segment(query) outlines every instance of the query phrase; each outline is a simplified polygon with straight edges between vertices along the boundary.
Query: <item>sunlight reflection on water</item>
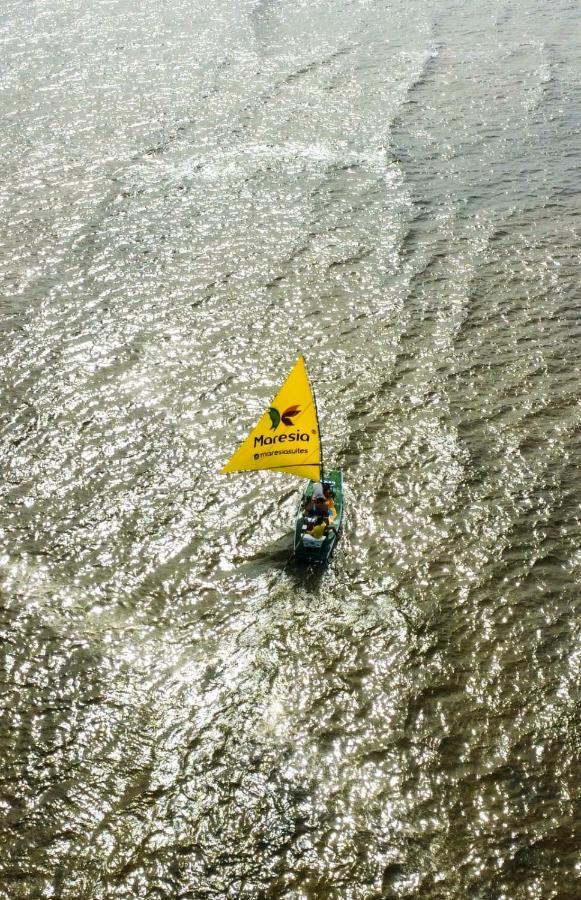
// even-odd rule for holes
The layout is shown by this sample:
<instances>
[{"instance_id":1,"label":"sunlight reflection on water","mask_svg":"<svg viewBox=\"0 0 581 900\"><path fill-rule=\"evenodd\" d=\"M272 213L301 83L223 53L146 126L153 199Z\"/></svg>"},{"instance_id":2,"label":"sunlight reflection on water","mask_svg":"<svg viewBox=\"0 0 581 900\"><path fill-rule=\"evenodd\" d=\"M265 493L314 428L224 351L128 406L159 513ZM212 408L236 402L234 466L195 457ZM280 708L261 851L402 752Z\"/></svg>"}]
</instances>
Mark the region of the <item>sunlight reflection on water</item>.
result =
<instances>
[{"instance_id":1,"label":"sunlight reflection on water","mask_svg":"<svg viewBox=\"0 0 581 900\"><path fill-rule=\"evenodd\" d=\"M575 291L580 246L575 195L579 117L578 40L568 4L484 4L465 17L450 3L259 2L160 5L81 4L74 18L55 0L41 9L12 9L2 84L6 127L2 133L3 352L1 565L4 705L0 884L9 897L128 897L443 898L489 893L514 900L563 896L576 882L579 641L575 614L579 573L579 329ZM216 471L260 414L299 353L306 353L316 386L327 455L346 475L347 521L337 554L326 572L289 563L296 490L282 475L221 478Z\"/></svg>"}]
</instances>

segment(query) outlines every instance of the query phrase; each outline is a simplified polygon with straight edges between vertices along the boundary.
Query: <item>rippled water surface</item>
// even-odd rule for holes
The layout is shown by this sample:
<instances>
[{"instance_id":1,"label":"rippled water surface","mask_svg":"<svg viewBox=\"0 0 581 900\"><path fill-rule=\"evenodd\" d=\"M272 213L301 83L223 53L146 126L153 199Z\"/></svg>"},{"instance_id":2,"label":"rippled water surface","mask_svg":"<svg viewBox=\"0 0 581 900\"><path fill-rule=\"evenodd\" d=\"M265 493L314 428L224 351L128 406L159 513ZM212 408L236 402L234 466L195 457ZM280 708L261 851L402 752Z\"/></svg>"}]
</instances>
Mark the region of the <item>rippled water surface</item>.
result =
<instances>
[{"instance_id":1,"label":"rippled water surface","mask_svg":"<svg viewBox=\"0 0 581 900\"><path fill-rule=\"evenodd\" d=\"M580 311L581 41L579 6L567 0L177 0L8 1L0 16L1 558L0 895L4 898L267 898L287 900L539 900L581 897L580 640ZM264 408L299 354L305 352L317 390L328 461L344 471L347 499L346 529L328 571L289 565L291 521L299 484L281 475L220 477L216 472Z\"/></svg>"}]
</instances>

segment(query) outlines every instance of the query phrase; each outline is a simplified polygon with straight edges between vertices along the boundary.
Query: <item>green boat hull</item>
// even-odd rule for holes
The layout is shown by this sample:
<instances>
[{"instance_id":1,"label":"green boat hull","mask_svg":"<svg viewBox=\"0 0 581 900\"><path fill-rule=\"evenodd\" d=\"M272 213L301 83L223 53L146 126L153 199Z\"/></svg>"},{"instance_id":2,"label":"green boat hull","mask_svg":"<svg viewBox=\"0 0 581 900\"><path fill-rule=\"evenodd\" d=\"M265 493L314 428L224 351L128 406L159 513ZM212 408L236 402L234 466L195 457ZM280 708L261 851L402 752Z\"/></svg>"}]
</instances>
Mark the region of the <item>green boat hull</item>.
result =
<instances>
[{"instance_id":1,"label":"green boat hull","mask_svg":"<svg viewBox=\"0 0 581 900\"><path fill-rule=\"evenodd\" d=\"M333 527L320 543L305 538L303 509L306 501L311 497L315 482L309 481L304 490L295 516L294 554L296 559L308 562L326 562L330 557L338 540L343 519L344 501L342 473L336 469L324 473L324 482L332 484L335 506L337 513L336 517L333 521Z\"/></svg>"}]
</instances>

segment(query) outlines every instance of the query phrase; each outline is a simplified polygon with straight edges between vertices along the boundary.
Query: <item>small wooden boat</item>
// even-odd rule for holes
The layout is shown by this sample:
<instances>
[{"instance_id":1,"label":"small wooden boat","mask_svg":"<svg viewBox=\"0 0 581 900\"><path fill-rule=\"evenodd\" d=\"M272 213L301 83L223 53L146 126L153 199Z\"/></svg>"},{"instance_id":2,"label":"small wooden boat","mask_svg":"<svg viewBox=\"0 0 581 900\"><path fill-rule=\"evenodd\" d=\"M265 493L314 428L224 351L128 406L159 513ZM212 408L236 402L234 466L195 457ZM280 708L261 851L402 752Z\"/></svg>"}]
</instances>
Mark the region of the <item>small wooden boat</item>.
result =
<instances>
[{"instance_id":1,"label":"small wooden boat","mask_svg":"<svg viewBox=\"0 0 581 900\"><path fill-rule=\"evenodd\" d=\"M342 474L338 469L324 472L324 479L320 483L323 488L328 488L332 503L328 530L323 534L319 536L308 530L308 518L305 514L317 483L309 481L305 488L296 513L295 522L294 551L296 558L311 562L326 562L332 554L339 536L343 517L343 487Z\"/></svg>"},{"instance_id":2,"label":"small wooden boat","mask_svg":"<svg viewBox=\"0 0 581 900\"><path fill-rule=\"evenodd\" d=\"M337 541L342 523L344 502L341 471L324 471L322 445L315 395L308 376L305 359L301 356L270 405L254 428L222 469L222 474L244 471L268 470L281 472L308 479L295 518L294 554L299 559L324 562L329 559ZM306 514L306 508L314 494L325 489L328 496L328 511L323 515Z\"/></svg>"}]
</instances>

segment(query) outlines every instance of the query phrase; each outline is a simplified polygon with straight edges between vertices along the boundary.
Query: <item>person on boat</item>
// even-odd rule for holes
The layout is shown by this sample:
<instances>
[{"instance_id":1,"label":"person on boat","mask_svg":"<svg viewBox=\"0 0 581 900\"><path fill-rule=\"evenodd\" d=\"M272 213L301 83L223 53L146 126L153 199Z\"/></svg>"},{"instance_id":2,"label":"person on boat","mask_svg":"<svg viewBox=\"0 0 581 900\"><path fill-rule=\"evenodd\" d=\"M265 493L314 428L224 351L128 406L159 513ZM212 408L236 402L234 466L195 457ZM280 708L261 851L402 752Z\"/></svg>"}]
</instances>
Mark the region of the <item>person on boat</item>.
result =
<instances>
[{"instance_id":1,"label":"person on boat","mask_svg":"<svg viewBox=\"0 0 581 900\"><path fill-rule=\"evenodd\" d=\"M312 496L307 500L304 511L305 519L305 529L308 534L318 539L325 536L331 530L336 530L331 523L336 514L335 507L329 508L324 493L317 493L314 497Z\"/></svg>"},{"instance_id":2,"label":"person on boat","mask_svg":"<svg viewBox=\"0 0 581 900\"><path fill-rule=\"evenodd\" d=\"M330 514L331 521L336 517L337 513L334 499L334 495L331 484L326 482L323 487L323 492L326 504Z\"/></svg>"},{"instance_id":3,"label":"person on boat","mask_svg":"<svg viewBox=\"0 0 581 900\"><path fill-rule=\"evenodd\" d=\"M305 508L305 513L311 515L315 515L322 507L323 502L328 510L331 521L335 518L337 514L332 487L329 483L324 483L323 485L315 484L311 497L306 501Z\"/></svg>"},{"instance_id":4,"label":"person on boat","mask_svg":"<svg viewBox=\"0 0 581 900\"><path fill-rule=\"evenodd\" d=\"M306 533L310 536L317 539L323 538L326 534L329 528L327 519L323 517L319 517L316 519L307 520Z\"/></svg>"},{"instance_id":5,"label":"person on boat","mask_svg":"<svg viewBox=\"0 0 581 900\"><path fill-rule=\"evenodd\" d=\"M315 495L311 495L306 501L304 509L304 513L307 518L317 518L321 516L328 519L330 515L329 508L323 493Z\"/></svg>"},{"instance_id":6,"label":"person on boat","mask_svg":"<svg viewBox=\"0 0 581 900\"><path fill-rule=\"evenodd\" d=\"M315 500L320 497L324 497L324 485L320 482L314 482L313 487L311 495L311 500Z\"/></svg>"}]
</instances>

